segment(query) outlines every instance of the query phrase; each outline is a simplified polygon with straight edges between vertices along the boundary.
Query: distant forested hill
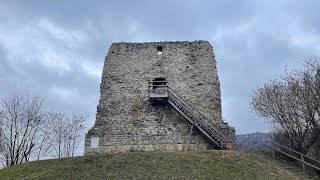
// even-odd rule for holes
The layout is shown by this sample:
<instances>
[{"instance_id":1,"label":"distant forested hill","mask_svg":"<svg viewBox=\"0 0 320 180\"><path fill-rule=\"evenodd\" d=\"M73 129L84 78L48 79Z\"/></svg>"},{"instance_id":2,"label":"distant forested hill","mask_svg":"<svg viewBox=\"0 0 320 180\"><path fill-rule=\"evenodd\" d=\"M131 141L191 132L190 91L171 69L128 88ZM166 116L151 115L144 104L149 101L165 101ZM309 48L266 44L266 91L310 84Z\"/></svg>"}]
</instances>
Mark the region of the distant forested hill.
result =
<instances>
[{"instance_id":1,"label":"distant forested hill","mask_svg":"<svg viewBox=\"0 0 320 180\"><path fill-rule=\"evenodd\" d=\"M265 150L269 149L266 146L267 142L271 136L271 133L264 133L256 132L258 133L245 134L241 135L237 135L237 146L236 144L237 149L242 150Z\"/></svg>"}]
</instances>

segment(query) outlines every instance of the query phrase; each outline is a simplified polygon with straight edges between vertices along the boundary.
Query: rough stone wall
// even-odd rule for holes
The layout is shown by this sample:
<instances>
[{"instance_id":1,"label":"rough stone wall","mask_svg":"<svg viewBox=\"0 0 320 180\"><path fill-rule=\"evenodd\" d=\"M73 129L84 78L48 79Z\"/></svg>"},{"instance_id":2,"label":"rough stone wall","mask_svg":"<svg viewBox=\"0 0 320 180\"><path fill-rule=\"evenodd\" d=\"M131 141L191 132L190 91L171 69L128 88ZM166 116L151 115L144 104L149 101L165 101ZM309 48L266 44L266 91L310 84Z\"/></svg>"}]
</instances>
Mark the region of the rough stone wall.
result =
<instances>
[{"instance_id":1,"label":"rough stone wall","mask_svg":"<svg viewBox=\"0 0 320 180\"><path fill-rule=\"evenodd\" d=\"M86 134L85 149L85 154L112 152L141 151L150 151L154 150L165 151L202 150L215 148L196 130L190 133L190 124L179 114L172 108L168 106L153 106L149 101L147 94L148 82L157 78L165 78L172 89L185 100L208 118L214 122L223 124L221 112L220 85L217 73L216 63L212 48L209 42L205 41L196 41L192 42L163 42L141 43L116 43L112 44L106 57L104 65L100 90L101 95L97 110L95 126ZM91 137L99 137L99 148L91 148ZM162 55L157 55L157 47L162 46Z\"/></svg>"}]
</instances>

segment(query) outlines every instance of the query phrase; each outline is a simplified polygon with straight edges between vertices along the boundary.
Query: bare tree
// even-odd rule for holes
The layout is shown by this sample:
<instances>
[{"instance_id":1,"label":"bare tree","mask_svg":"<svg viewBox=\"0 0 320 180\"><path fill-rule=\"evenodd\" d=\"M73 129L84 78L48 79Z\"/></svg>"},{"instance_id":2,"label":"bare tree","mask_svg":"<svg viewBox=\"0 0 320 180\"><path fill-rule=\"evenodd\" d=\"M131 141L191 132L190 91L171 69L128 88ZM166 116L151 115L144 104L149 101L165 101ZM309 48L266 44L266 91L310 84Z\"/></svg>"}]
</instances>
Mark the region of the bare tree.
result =
<instances>
[{"instance_id":1,"label":"bare tree","mask_svg":"<svg viewBox=\"0 0 320 180\"><path fill-rule=\"evenodd\" d=\"M77 148L79 144L82 140L84 133L85 126L84 125L87 117L83 115L73 115L69 118L66 114L60 113L50 113L49 116L50 122L48 123L49 129L48 134L51 134L50 141L50 145L52 149L52 153L53 157L59 158L64 157L72 157L75 155Z\"/></svg>"},{"instance_id":2,"label":"bare tree","mask_svg":"<svg viewBox=\"0 0 320 180\"><path fill-rule=\"evenodd\" d=\"M48 124L49 128L47 133L52 135L50 138L50 144L53 158L54 157L59 158L63 157L62 154L64 154L63 151L63 147L65 136L64 138L65 125L64 118L65 114L61 113L49 113L48 117L49 117L50 120Z\"/></svg>"},{"instance_id":3,"label":"bare tree","mask_svg":"<svg viewBox=\"0 0 320 180\"><path fill-rule=\"evenodd\" d=\"M8 96L1 99L0 106L1 111L0 122L0 127L1 133L0 140L1 144L0 149L0 159L5 166L12 166L21 163L29 161L33 150L39 146L38 137L41 126L45 118L44 105L44 100L37 96L31 96L25 91L15 89L9 96Z\"/></svg>"},{"instance_id":4,"label":"bare tree","mask_svg":"<svg viewBox=\"0 0 320 180\"><path fill-rule=\"evenodd\" d=\"M69 116L63 113L49 112L44 108L44 100L36 95L31 96L28 92L29 91L21 89L14 89L9 95L0 99L0 161L5 167L27 162L31 160L37 160L55 157L55 158L68 157L74 156L77 150L79 143L83 140L85 127L84 125L87 117L83 115L75 115Z\"/></svg>"},{"instance_id":5,"label":"bare tree","mask_svg":"<svg viewBox=\"0 0 320 180\"><path fill-rule=\"evenodd\" d=\"M75 154L80 142L82 142L84 133L86 118L87 120L87 116L81 115L72 115L72 117L71 118L67 118L66 137L67 135L67 149L66 153L68 157L73 157Z\"/></svg>"},{"instance_id":6,"label":"bare tree","mask_svg":"<svg viewBox=\"0 0 320 180\"><path fill-rule=\"evenodd\" d=\"M319 149L320 139L319 137L320 131L320 63L316 59L312 59L305 62L304 68L301 70L287 70L284 76L279 79L266 83L252 92L251 99L251 106L254 112L273 123L274 131L274 140L287 146L303 153L308 153L312 155L319 154Z\"/></svg>"}]
</instances>

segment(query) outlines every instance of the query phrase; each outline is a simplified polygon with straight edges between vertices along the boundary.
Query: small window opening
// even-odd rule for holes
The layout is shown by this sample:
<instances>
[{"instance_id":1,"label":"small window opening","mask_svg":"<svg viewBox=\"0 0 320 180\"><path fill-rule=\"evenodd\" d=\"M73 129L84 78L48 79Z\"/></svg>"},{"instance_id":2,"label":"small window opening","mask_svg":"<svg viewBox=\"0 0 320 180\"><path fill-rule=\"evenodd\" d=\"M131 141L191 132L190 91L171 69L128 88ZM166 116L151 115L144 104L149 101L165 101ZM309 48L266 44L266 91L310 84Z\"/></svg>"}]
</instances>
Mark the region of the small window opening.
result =
<instances>
[{"instance_id":1,"label":"small window opening","mask_svg":"<svg viewBox=\"0 0 320 180\"><path fill-rule=\"evenodd\" d=\"M157 53L158 55L162 55L162 46L157 46Z\"/></svg>"}]
</instances>

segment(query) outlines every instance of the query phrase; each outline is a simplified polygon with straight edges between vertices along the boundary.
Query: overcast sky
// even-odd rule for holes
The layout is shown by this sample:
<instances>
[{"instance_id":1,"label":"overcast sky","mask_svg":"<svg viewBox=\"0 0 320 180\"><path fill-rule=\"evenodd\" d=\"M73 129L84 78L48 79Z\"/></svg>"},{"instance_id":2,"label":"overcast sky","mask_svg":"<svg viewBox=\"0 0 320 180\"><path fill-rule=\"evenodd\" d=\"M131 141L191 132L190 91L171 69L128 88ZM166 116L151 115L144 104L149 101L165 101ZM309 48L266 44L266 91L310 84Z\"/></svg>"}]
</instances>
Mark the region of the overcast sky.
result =
<instances>
[{"instance_id":1,"label":"overcast sky","mask_svg":"<svg viewBox=\"0 0 320 180\"><path fill-rule=\"evenodd\" d=\"M9 88L19 84L35 92L44 98L49 109L69 113L80 113L89 115L88 129L93 125L99 97L99 89L101 74L105 56L111 43L122 41L128 42L194 40L208 40L213 46L217 61L222 93L222 106L223 116L230 125L235 127L237 134L256 132L266 132L270 130L269 125L252 113L249 108L250 93L258 86L281 75L286 65L292 68L299 68L303 60L320 54L320 15L319 11L320 1L296 1L292 0L282 1L275 0L229 1L173 0L159 1L148 0L142 1L104 1L58 0L54 1L32 0L26 1L0 0L0 96L4 96Z\"/></svg>"}]
</instances>

